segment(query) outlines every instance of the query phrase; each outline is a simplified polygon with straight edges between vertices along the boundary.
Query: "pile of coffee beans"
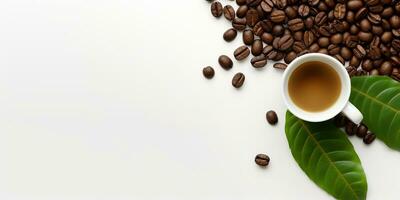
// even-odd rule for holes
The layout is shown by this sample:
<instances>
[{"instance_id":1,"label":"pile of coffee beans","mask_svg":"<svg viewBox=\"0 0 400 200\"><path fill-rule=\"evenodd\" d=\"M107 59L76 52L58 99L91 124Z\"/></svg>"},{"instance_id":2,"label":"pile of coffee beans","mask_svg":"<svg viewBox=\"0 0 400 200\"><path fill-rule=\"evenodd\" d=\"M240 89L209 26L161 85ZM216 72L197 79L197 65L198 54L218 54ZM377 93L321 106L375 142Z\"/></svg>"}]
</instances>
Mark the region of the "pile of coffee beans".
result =
<instances>
[{"instance_id":1,"label":"pile of coffee beans","mask_svg":"<svg viewBox=\"0 0 400 200\"><path fill-rule=\"evenodd\" d=\"M357 125L352 122L344 116L342 114L338 114L334 119L335 124L337 127L344 128L347 135L351 136L355 135L360 138L364 140L362 141L366 144L370 144L376 139L376 135L369 131L367 126L364 124Z\"/></svg>"},{"instance_id":2,"label":"pile of coffee beans","mask_svg":"<svg viewBox=\"0 0 400 200\"><path fill-rule=\"evenodd\" d=\"M223 6L219 1L207 0L211 5L211 14L219 19L222 15L233 24L224 34L223 39L229 42L235 39L242 30L243 45L234 50L234 56L236 60L242 60L252 54L251 65L256 68L261 68L267 65L267 60L282 61L274 65L275 69L283 69L298 56L312 52L317 52L331 55L345 65L350 76L375 75L384 75L389 76L400 82L400 1L394 0L236 0L238 7L237 11L230 5ZM225 70L231 69L233 64L228 56L224 56L224 62L220 63Z\"/></svg>"}]
</instances>

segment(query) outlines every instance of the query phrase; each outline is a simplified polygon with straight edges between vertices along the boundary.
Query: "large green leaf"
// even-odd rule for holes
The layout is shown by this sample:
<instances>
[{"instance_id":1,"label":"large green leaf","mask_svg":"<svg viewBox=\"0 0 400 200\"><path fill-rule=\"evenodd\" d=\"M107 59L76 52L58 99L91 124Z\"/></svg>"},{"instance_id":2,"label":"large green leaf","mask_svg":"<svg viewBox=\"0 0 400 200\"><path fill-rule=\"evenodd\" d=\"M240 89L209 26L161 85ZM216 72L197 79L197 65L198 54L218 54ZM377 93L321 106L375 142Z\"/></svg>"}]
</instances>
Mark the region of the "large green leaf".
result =
<instances>
[{"instance_id":1,"label":"large green leaf","mask_svg":"<svg viewBox=\"0 0 400 200\"><path fill-rule=\"evenodd\" d=\"M345 134L339 129L334 126L331 122L311 123L300 120L288 111L286 115L286 123L285 130L288 142L293 156L301 168L307 175L312 180L319 186L337 199L348 200L357 200L366 199L367 187L367 180L359 159L352 145Z\"/></svg>"},{"instance_id":2,"label":"large green leaf","mask_svg":"<svg viewBox=\"0 0 400 200\"><path fill-rule=\"evenodd\" d=\"M370 130L376 134L378 138L385 142L389 147L400 150L400 84L397 82L387 77L377 76L373 76L371 77L356 77L352 78L352 91L350 100L363 114L364 118L363 122L367 125Z\"/></svg>"}]
</instances>

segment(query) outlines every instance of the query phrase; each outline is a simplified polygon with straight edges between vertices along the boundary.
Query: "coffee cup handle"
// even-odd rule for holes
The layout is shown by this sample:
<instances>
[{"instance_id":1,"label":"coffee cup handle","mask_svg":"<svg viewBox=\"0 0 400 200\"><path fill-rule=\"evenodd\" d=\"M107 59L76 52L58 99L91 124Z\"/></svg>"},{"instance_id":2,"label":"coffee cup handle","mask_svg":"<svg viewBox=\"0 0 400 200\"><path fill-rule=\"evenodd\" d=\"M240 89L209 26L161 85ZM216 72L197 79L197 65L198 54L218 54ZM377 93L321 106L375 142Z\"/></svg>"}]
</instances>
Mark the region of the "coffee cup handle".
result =
<instances>
[{"instance_id":1,"label":"coffee cup handle","mask_svg":"<svg viewBox=\"0 0 400 200\"><path fill-rule=\"evenodd\" d=\"M361 123L363 119L363 115L362 114L354 105L349 102L348 102L344 109L342 111L344 115L348 117L350 120L356 124L360 124Z\"/></svg>"}]
</instances>

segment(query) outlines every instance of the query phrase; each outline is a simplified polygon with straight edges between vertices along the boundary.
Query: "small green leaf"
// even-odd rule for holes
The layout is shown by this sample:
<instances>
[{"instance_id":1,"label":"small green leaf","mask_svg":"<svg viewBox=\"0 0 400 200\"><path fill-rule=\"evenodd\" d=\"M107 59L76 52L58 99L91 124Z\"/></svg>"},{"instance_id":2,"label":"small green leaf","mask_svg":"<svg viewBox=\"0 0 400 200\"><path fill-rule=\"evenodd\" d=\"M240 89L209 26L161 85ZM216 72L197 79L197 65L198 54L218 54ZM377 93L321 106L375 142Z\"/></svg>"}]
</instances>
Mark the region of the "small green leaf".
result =
<instances>
[{"instance_id":1,"label":"small green leaf","mask_svg":"<svg viewBox=\"0 0 400 200\"><path fill-rule=\"evenodd\" d=\"M376 76L369 77L356 77L352 78L352 90L350 100L362 113L364 117L363 123L365 123L372 132L376 134L377 137L390 147L397 150L400 150L400 84L388 77Z\"/></svg>"},{"instance_id":2,"label":"small green leaf","mask_svg":"<svg viewBox=\"0 0 400 200\"><path fill-rule=\"evenodd\" d=\"M359 200L366 199L367 189L367 180L359 159L352 145L345 134L339 129L334 126L331 122L311 123L300 120L288 111L286 115L286 123L285 130L288 142L293 156L301 168L307 175L312 180L320 187L333 196L338 199L347 200Z\"/></svg>"}]
</instances>

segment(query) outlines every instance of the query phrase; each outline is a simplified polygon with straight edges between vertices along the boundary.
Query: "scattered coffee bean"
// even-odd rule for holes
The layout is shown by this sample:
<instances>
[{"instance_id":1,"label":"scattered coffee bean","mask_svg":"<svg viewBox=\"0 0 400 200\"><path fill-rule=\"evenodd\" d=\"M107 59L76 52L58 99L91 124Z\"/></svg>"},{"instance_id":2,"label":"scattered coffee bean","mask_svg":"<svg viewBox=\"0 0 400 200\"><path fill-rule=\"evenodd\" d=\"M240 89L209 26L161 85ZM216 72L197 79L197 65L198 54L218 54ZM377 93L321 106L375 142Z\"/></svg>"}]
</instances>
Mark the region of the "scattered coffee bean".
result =
<instances>
[{"instance_id":1,"label":"scattered coffee bean","mask_svg":"<svg viewBox=\"0 0 400 200\"><path fill-rule=\"evenodd\" d=\"M211 12L214 17L219 17L221 16L223 12L223 8L221 3L217 1L215 3L214 1L211 5Z\"/></svg>"},{"instance_id":2,"label":"scattered coffee bean","mask_svg":"<svg viewBox=\"0 0 400 200\"><path fill-rule=\"evenodd\" d=\"M242 37L243 37L243 41L245 45L252 45L254 40L254 35L252 30L248 29L244 31Z\"/></svg>"},{"instance_id":3,"label":"scattered coffee bean","mask_svg":"<svg viewBox=\"0 0 400 200\"><path fill-rule=\"evenodd\" d=\"M369 132L364 136L363 141L365 144L370 144L376 139L376 135L370 132Z\"/></svg>"},{"instance_id":4,"label":"scattered coffee bean","mask_svg":"<svg viewBox=\"0 0 400 200\"><path fill-rule=\"evenodd\" d=\"M235 75L232 80L232 86L236 88L238 88L242 87L243 84L245 80L245 77L243 73L239 73L235 74Z\"/></svg>"},{"instance_id":5,"label":"scattered coffee bean","mask_svg":"<svg viewBox=\"0 0 400 200\"><path fill-rule=\"evenodd\" d=\"M260 166L264 167L268 166L270 161L270 157L264 154L260 154L256 155L255 159L255 163Z\"/></svg>"},{"instance_id":6,"label":"scattered coffee bean","mask_svg":"<svg viewBox=\"0 0 400 200\"><path fill-rule=\"evenodd\" d=\"M244 18L235 18L232 22L233 29L234 27L237 30L241 31L245 29L246 27L246 19Z\"/></svg>"},{"instance_id":7,"label":"scattered coffee bean","mask_svg":"<svg viewBox=\"0 0 400 200\"><path fill-rule=\"evenodd\" d=\"M203 73L204 77L207 77L205 78L210 79L214 77L215 72L213 68L209 66L208 66L204 68L203 69Z\"/></svg>"},{"instance_id":8,"label":"scattered coffee bean","mask_svg":"<svg viewBox=\"0 0 400 200\"><path fill-rule=\"evenodd\" d=\"M251 53L255 56L257 56L261 54L263 50L263 43L260 39L256 39L253 43L251 49Z\"/></svg>"},{"instance_id":9,"label":"scattered coffee bean","mask_svg":"<svg viewBox=\"0 0 400 200\"><path fill-rule=\"evenodd\" d=\"M228 70L232 68L233 67L233 63L231 59L227 56L225 55L221 55L218 60L219 63L221 67L225 69L226 70Z\"/></svg>"},{"instance_id":10,"label":"scattered coffee bean","mask_svg":"<svg viewBox=\"0 0 400 200\"><path fill-rule=\"evenodd\" d=\"M249 48L245 46L242 46L238 48L234 51L234 58L235 56L236 60L240 60L239 61L244 59L248 57L250 53L250 52Z\"/></svg>"},{"instance_id":11,"label":"scattered coffee bean","mask_svg":"<svg viewBox=\"0 0 400 200\"><path fill-rule=\"evenodd\" d=\"M362 124L358 126L356 134L358 137L362 138L367 134L368 130L368 128L363 124Z\"/></svg>"},{"instance_id":12,"label":"scattered coffee bean","mask_svg":"<svg viewBox=\"0 0 400 200\"><path fill-rule=\"evenodd\" d=\"M345 130L347 134L347 135L352 136L356 134L355 130L357 130L354 128L357 128L357 125L353 124L355 123L349 122L348 122L345 128Z\"/></svg>"},{"instance_id":13,"label":"scattered coffee bean","mask_svg":"<svg viewBox=\"0 0 400 200\"><path fill-rule=\"evenodd\" d=\"M231 28L232 29L229 29L224 33L223 38L224 40L229 42L234 40L235 39L237 35L237 31L235 29Z\"/></svg>"},{"instance_id":14,"label":"scattered coffee bean","mask_svg":"<svg viewBox=\"0 0 400 200\"><path fill-rule=\"evenodd\" d=\"M266 118L269 124L274 125L278 122L278 118L276 112L271 110L272 111L268 111L266 114Z\"/></svg>"},{"instance_id":15,"label":"scattered coffee bean","mask_svg":"<svg viewBox=\"0 0 400 200\"><path fill-rule=\"evenodd\" d=\"M235 18L235 12L234 8L230 5L226 5L223 10L224 17L228 20L231 21Z\"/></svg>"},{"instance_id":16,"label":"scattered coffee bean","mask_svg":"<svg viewBox=\"0 0 400 200\"><path fill-rule=\"evenodd\" d=\"M255 57L251 59L251 63L254 68L260 68L264 67L267 63L267 59L265 55L263 54L260 55Z\"/></svg>"},{"instance_id":17,"label":"scattered coffee bean","mask_svg":"<svg viewBox=\"0 0 400 200\"><path fill-rule=\"evenodd\" d=\"M272 66L277 69L284 70L287 68L287 65L283 63L276 63ZM267 114L267 118L268 120L268 116Z\"/></svg>"}]
</instances>

